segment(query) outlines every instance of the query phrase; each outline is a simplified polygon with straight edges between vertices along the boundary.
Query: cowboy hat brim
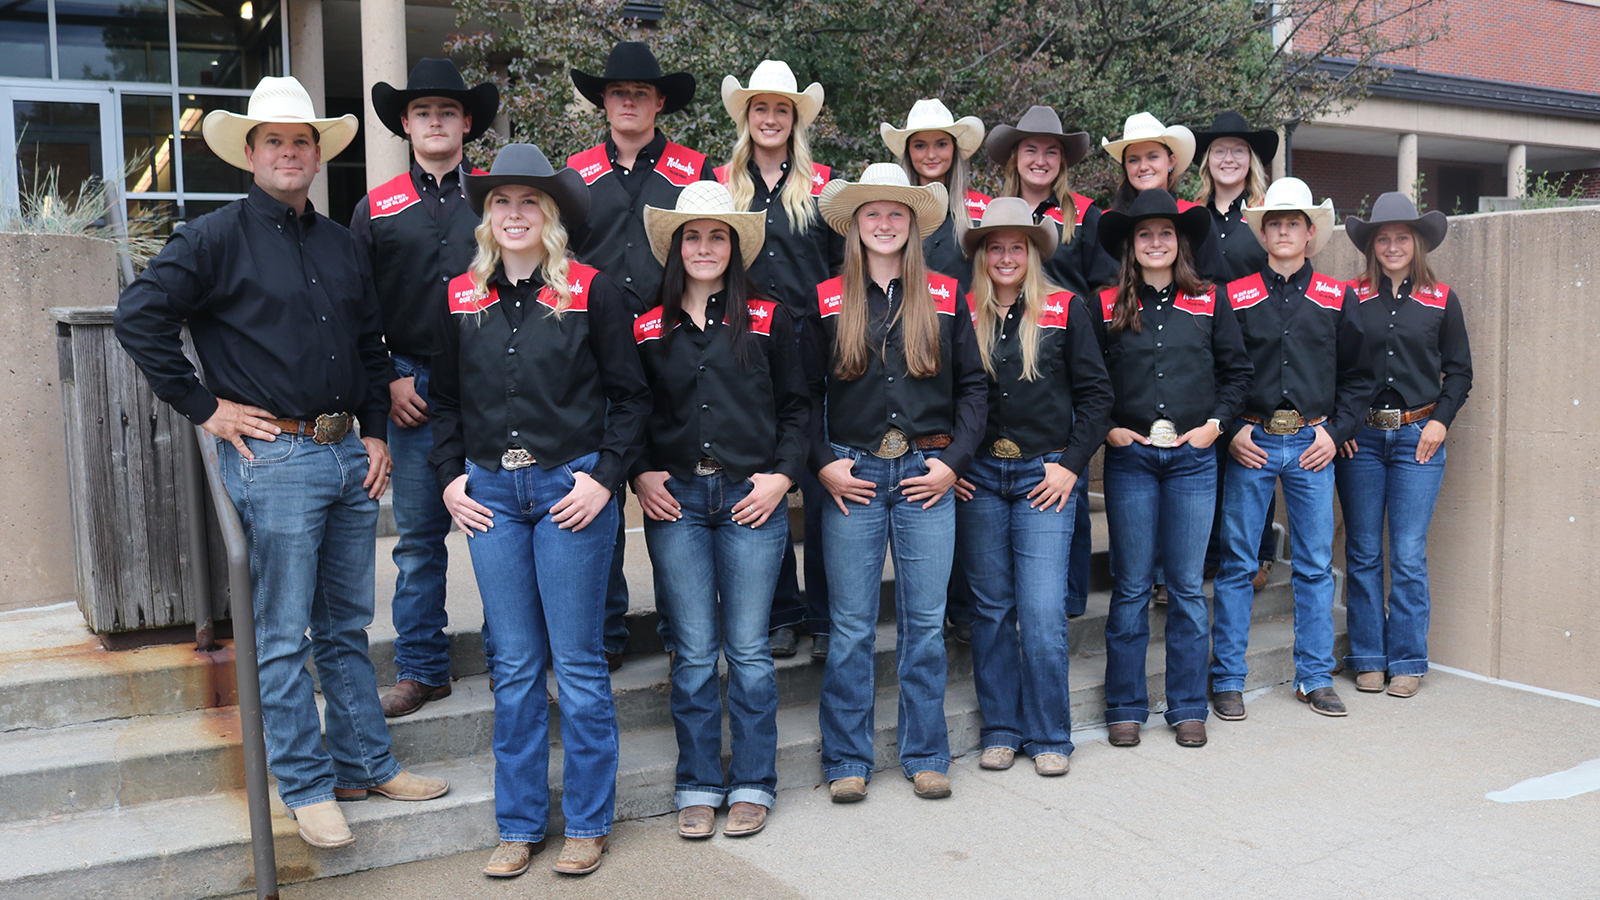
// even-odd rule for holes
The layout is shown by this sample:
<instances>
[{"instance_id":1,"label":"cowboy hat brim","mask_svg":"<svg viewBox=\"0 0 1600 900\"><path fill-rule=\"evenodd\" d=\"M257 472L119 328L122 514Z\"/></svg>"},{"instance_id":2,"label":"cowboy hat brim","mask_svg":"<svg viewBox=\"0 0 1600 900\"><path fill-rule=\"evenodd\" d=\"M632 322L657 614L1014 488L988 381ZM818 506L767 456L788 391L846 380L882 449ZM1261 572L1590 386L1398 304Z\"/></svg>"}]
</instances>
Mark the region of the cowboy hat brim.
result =
<instances>
[{"instance_id":1,"label":"cowboy hat brim","mask_svg":"<svg viewBox=\"0 0 1600 900\"><path fill-rule=\"evenodd\" d=\"M900 203L911 208L917 217L920 238L926 239L942 225L948 213L946 187L937 183L924 186L860 183L831 181L824 187L819 200L819 212L830 227L840 234L848 234L856 212L861 206L871 202L885 200Z\"/></svg>"},{"instance_id":2,"label":"cowboy hat brim","mask_svg":"<svg viewBox=\"0 0 1600 900\"><path fill-rule=\"evenodd\" d=\"M988 226L976 226L969 229L961 242L963 249L968 258L973 258L977 250L987 235L1003 231L1014 231L1022 234L1030 240L1038 250L1042 261L1050 259L1058 246L1059 238L1056 226L1041 221L1033 225L1011 224L999 224Z\"/></svg>"},{"instance_id":3,"label":"cowboy hat brim","mask_svg":"<svg viewBox=\"0 0 1600 900\"><path fill-rule=\"evenodd\" d=\"M1029 137L1044 137L1056 139L1064 147L1063 167L1073 167L1087 157L1091 150L1090 135L1086 132L1059 133L1054 132L1024 131L1010 125L1002 124L992 129L987 146L987 151L992 161L1002 166L1008 162L1016 145Z\"/></svg>"},{"instance_id":4,"label":"cowboy hat brim","mask_svg":"<svg viewBox=\"0 0 1600 900\"><path fill-rule=\"evenodd\" d=\"M251 129L258 125L272 123L309 125L317 131L322 163L326 164L350 145L359 130L359 121L355 115L349 114L335 118L308 118L290 117L254 118L224 110L212 110L202 121L202 134L207 144L219 158L241 170L250 171L250 163L245 151L246 137Z\"/></svg>"},{"instance_id":5,"label":"cowboy hat brim","mask_svg":"<svg viewBox=\"0 0 1600 900\"><path fill-rule=\"evenodd\" d=\"M482 215L485 201L491 191L495 188L507 185L523 185L534 188L550 196L559 208L562 221L569 232L586 222L590 204L589 187L573 168L567 167L547 176L512 174L464 175L464 188L468 201L477 214Z\"/></svg>"},{"instance_id":6,"label":"cowboy hat brim","mask_svg":"<svg viewBox=\"0 0 1600 900\"><path fill-rule=\"evenodd\" d=\"M1354 216L1347 217L1345 223L1348 237L1357 248L1366 253L1379 229L1385 224L1402 224L1411 228L1423 241L1430 252L1437 249L1444 239L1448 230L1448 218L1442 211L1432 210L1413 219L1398 219L1374 221L1367 221Z\"/></svg>"},{"instance_id":7,"label":"cowboy hat brim","mask_svg":"<svg viewBox=\"0 0 1600 900\"><path fill-rule=\"evenodd\" d=\"M1234 138L1245 142L1263 165L1270 165L1276 155L1279 144L1279 137L1276 131L1266 130L1247 132L1223 131L1203 131L1194 133L1195 147L1194 153L1197 158L1204 157L1209 147L1215 140L1225 138Z\"/></svg>"},{"instance_id":8,"label":"cowboy hat brim","mask_svg":"<svg viewBox=\"0 0 1600 900\"><path fill-rule=\"evenodd\" d=\"M604 110L604 94L607 85L619 81L632 81L653 85L661 92L665 101L660 114L665 115L682 110L693 101L696 83L692 74L684 72L671 73L651 78L615 78L591 75L571 68L570 76L578 92L598 109Z\"/></svg>"},{"instance_id":9,"label":"cowboy hat brim","mask_svg":"<svg viewBox=\"0 0 1600 900\"><path fill-rule=\"evenodd\" d=\"M769 94L789 99L794 105L798 120L795 126L801 129L807 128L821 111L824 101L824 90L820 83L813 82L804 91L796 92L764 88L742 88L736 76L727 75L721 84L721 94L725 109L736 124L744 124L749 101L758 95Z\"/></svg>"},{"instance_id":10,"label":"cowboy hat brim","mask_svg":"<svg viewBox=\"0 0 1600 900\"><path fill-rule=\"evenodd\" d=\"M463 143L470 143L483 135L492 125L499 108L499 90L493 83L486 83L464 90L435 89L399 90L384 82L378 82L371 88L371 98L374 110L380 121L396 136L409 140L402 121L410 103L415 100L428 97L446 98L459 102L472 121L472 128L464 135Z\"/></svg>"},{"instance_id":11,"label":"cowboy hat brim","mask_svg":"<svg viewBox=\"0 0 1600 900\"><path fill-rule=\"evenodd\" d=\"M726 224L738 234L741 256L746 269L755 261L764 243L765 233L765 213L758 212L679 211L646 205L643 217L652 252L659 263L666 264L673 236L679 228L688 222L699 220L714 220Z\"/></svg>"},{"instance_id":12,"label":"cowboy hat brim","mask_svg":"<svg viewBox=\"0 0 1600 900\"><path fill-rule=\"evenodd\" d=\"M1172 152L1174 159L1174 174L1180 175L1188 169L1195 157L1195 136L1185 125L1167 126L1161 134L1137 136L1113 141L1102 139L1102 148L1120 164L1123 160L1125 150L1130 146L1140 143L1161 143Z\"/></svg>"},{"instance_id":13,"label":"cowboy hat brim","mask_svg":"<svg viewBox=\"0 0 1600 900\"><path fill-rule=\"evenodd\" d=\"M1261 236L1262 223L1266 215L1277 212L1300 212L1306 215L1315 230L1315 235L1306 253L1307 259L1316 256L1332 238L1335 223L1333 201L1326 198L1320 205L1307 207L1297 206L1245 207L1243 214L1253 235L1265 246Z\"/></svg>"},{"instance_id":14,"label":"cowboy hat brim","mask_svg":"<svg viewBox=\"0 0 1600 900\"><path fill-rule=\"evenodd\" d=\"M1172 221L1178 232L1188 239L1192 252L1197 254L1201 245L1209 235L1211 227L1211 214L1207 208L1196 206L1182 212L1162 210L1134 215L1113 210L1102 213L1097 234L1097 238L1102 248L1115 260L1122 260L1128 236L1132 234L1139 222L1154 219L1167 219Z\"/></svg>"},{"instance_id":15,"label":"cowboy hat brim","mask_svg":"<svg viewBox=\"0 0 1600 900\"><path fill-rule=\"evenodd\" d=\"M891 153L899 159L905 156L907 142L913 134L925 132L943 132L951 135L963 159L971 157L983 143L985 128L980 118L973 116L965 116L948 125L912 127L897 129L888 123L879 123L880 136Z\"/></svg>"}]
</instances>

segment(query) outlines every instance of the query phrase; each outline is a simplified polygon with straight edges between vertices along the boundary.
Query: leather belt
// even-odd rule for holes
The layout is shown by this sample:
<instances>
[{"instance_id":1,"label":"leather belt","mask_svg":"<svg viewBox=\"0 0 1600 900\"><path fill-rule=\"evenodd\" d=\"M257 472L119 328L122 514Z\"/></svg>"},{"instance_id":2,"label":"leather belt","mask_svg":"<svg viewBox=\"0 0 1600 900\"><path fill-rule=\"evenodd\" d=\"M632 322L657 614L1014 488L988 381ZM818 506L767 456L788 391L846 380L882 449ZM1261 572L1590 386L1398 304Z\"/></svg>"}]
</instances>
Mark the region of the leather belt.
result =
<instances>
[{"instance_id":1,"label":"leather belt","mask_svg":"<svg viewBox=\"0 0 1600 900\"><path fill-rule=\"evenodd\" d=\"M1307 421L1297 410L1275 410L1268 420L1248 414L1240 414L1243 420L1257 424L1262 424L1267 434L1280 436L1293 435L1303 428L1316 426L1327 421L1327 416L1321 416Z\"/></svg>"},{"instance_id":2,"label":"leather belt","mask_svg":"<svg viewBox=\"0 0 1600 900\"><path fill-rule=\"evenodd\" d=\"M1366 425L1379 430L1393 431L1428 417L1436 410L1437 402L1413 410L1383 409L1369 409L1366 418Z\"/></svg>"},{"instance_id":3,"label":"leather belt","mask_svg":"<svg viewBox=\"0 0 1600 900\"><path fill-rule=\"evenodd\" d=\"M1001 438L992 443L984 451L988 456L998 459L1024 459L1021 448L1014 442L1009 439ZM1045 453L1064 453L1065 447L1050 450Z\"/></svg>"},{"instance_id":4,"label":"leather belt","mask_svg":"<svg viewBox=\"0 0 1600 900\"><path fill-rule=\"evenodd\" d=\"M890 428L883 436L877 449L871 451L874 456L885 459L895 459L904 455L913 445L920 450L941 449L950 445L953 437L948 434L936 434L910 439L899 428Z\"/></svg>"},{"instance_id":5,"label":"leather belt","mask_svg":"<svg viewBox=\"0 0 1600 900\"><path fill-rule=\"evenodd\" d=\"M693 471L695 476L707 476L723 471L723 466L718 462L708 456L697 461Z\"/></svg>"},{"instance_id":6,"label":"leather belt","mask_svg":"<svg viewBox=\"0 0 1600 900\"><path fill-rule=\"evenodd\" d=\"M348 413L319 414L314 421L290 419L268 419L264 420L279 428L283 433L299 436L309 436L314 443L326 445L339 443L347 436L352 424L352 416Z\"/></svg>"},{"instance_id":7,"label":"leather belt","mask_svg":"<svg viewBox=\"0 0 1600 900\"><path fill-rule=\"evenodd\" d=\"M501 469L511 471L535 465L536 461L528 450L518 447L510 447L503 454L501 458Z\"/></svg>"}]
</instances>

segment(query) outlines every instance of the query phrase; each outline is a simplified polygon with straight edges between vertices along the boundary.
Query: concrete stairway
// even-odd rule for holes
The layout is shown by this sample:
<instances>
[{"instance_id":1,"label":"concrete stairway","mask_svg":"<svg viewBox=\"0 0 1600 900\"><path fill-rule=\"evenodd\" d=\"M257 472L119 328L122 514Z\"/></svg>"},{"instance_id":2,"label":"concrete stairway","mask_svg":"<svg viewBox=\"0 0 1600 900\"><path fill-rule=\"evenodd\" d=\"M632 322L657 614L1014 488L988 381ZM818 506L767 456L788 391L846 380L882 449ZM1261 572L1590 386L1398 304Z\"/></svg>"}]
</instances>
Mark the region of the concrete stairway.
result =
<instances>
[{"instance_id":1,"label":"concrete stairway","mask_svg":"<svg viewBox=\"0 0 1600 900\"><path fill-rule=\"evenodd\" d=\"M72 606L0 615L0 847L0 895L9 898L200 898L248 890L253 885L234 698L231 648L202 655L185 645L112 653L100 650ZM297 839L294 825L274 799L279 878L291 882L492 846L496 839L493 811L492 704L476 631L481 619L463 537L453 535L450 598L454 695L409 717L390 721L397 758L408 767L451 779L452 792L438 801L405 805L380 798L344 807L358 843L337 852L312 850ZM622 739L617 816L628 819L671 812L676 748L668 707L668 662L656 643L642 535L632 534L628 549L635 653L613 679ZM779 661L779 787L818 785L820 736L815 712L823 668L808 659L809 641L802 639L798 657ZM1255 601L1250 655L1251 689L1292 679L1292 601L1285 564ZM1080 729L1103 723L1104 627L1109 598L1103 582L1071 629L1073 722ZM877 634L877 763L886 778L896 777L893 584L886 572L885 613ZM955 754L976 750L980 723L968 648L951 642L946 717ZM379 614L371 632L381 682L393 680L393 634L384 600L393 589L388 540L380 540ZM1152 706L1162 709L1165 609L1154 607L1148 665ZM1104 519L1096 514L1097 563L1104 579ZM560 753L553 751L551 781L559 798ZM550 832L560 835L558 799Z\"/></svg>"}]
</instances>

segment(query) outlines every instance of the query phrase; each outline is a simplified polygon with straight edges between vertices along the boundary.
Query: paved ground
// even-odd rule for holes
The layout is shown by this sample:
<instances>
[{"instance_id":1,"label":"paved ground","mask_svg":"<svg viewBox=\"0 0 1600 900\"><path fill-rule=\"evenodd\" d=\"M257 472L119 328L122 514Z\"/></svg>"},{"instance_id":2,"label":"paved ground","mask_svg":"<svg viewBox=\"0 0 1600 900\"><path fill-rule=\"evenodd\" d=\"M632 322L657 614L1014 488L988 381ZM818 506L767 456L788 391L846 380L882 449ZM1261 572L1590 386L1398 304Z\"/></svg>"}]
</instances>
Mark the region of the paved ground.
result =
<instances>
[{"instance_id":1,"label":"paved ground","mask_svg":"<svg viewBox=\"0 0 1600 900\"><path fill-rule=\"evenodd\" d=\"M1008 772L983 772L972 756L956 762L950 801L920 801L896 772L879 773L864 804L837 807L820 788L783 792L766 832L753 838L689 844L677 838L671 816L620 824L604 868L585 879L560 878L547 871L556 851L546 850L528 875L505 883L481 877L487 851L284 887L283 900L482 898L906 898L1068 897L1203 898L1600 898L1600 790L1562 800L1498 803L1484 796L1600 758L1600 707L1435 672L1411 701L1357 693L1347 679L1339 685L1352 713L1343 721L1317 717L1281 686L1250 698L1248 721L1211 723L1211 746L1196 751L1176 747L1165 724L1148 727L1138 749L1111 748L1095 731L1080 734L1069 777L1038 779L1025 759ZM1600 786L1599 762L1566 779L1569 786Z\"/></svg>"}]
</instances>

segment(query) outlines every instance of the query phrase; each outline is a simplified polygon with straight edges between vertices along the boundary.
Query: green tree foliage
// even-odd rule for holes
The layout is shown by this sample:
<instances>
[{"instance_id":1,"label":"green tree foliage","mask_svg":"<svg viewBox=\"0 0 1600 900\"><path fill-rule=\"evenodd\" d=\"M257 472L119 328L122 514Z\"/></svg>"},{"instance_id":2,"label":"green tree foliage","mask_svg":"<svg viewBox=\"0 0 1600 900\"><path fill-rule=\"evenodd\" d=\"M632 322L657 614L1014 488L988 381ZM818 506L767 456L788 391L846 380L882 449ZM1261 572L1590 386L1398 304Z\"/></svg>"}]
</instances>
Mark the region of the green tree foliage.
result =
<instances>
[{"instance_id":1,"label":"green tree foliage","mask_svg":"<svg viewBox=\"0 0 1600 900\"><path fill-rule=\"evenodd\" d=\"M1015 119L1033 102L1054 106L1067 124L1099 137L1117 135L1126 116L1145 109L1164 121L1203 129L1218 111L1235 108L1265 128L1347 108L1385 73L1372 63L1438 37L1444 25L1439 0L1061 0L678 0L665 4L665 18L648 26L624 16L623 0L456 0L461 29L446 48L475 77L499 82L516 139L537 142L558 156L592 145L604 136L604 115L575 100L567 69L600 72L610 47L621 39L646 39L667 69L692 71L700 81L694 106L661 122L672 138L723 161L736 133L720 102L720 82L727 73L744 79L764 57L788 61L803 85L818 80L827 90L826 106L811 135L815 156L852 178L866 162L888 158L876 128L884 120L899 125L917 98L940 97L958 115L978 115L989 127ZM1080 191L1105 198L1120 177L1110 159L1097 153L1076 171ZM976 182L994 190L1000 173L980 155L973 162ZM1315 66L1325 56L1355 61L1337 74Z\"/></svg>"}]
</instances>

